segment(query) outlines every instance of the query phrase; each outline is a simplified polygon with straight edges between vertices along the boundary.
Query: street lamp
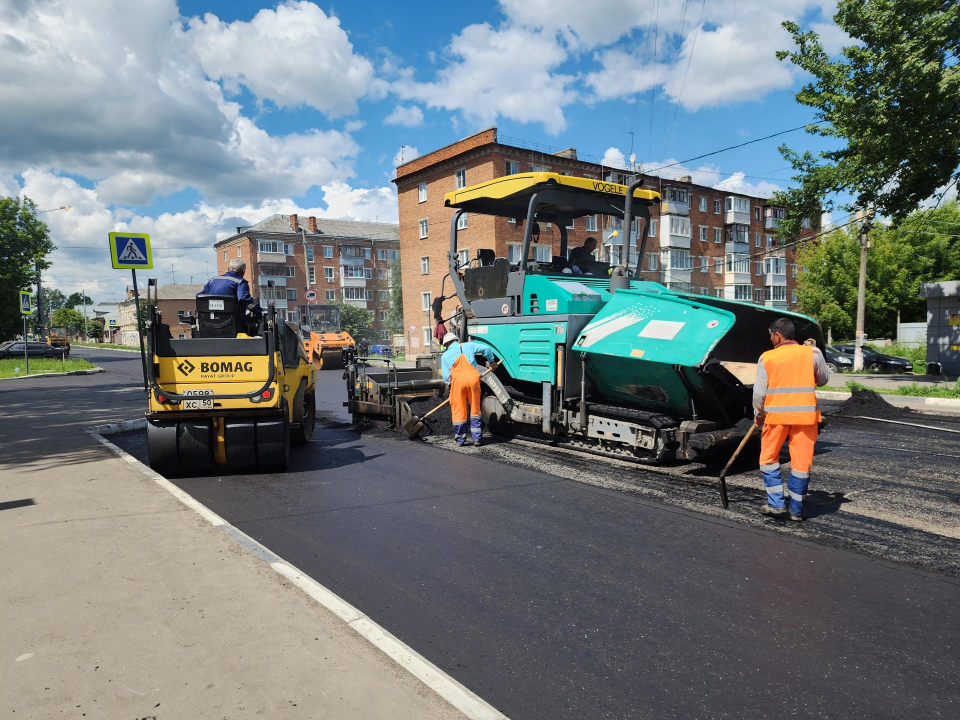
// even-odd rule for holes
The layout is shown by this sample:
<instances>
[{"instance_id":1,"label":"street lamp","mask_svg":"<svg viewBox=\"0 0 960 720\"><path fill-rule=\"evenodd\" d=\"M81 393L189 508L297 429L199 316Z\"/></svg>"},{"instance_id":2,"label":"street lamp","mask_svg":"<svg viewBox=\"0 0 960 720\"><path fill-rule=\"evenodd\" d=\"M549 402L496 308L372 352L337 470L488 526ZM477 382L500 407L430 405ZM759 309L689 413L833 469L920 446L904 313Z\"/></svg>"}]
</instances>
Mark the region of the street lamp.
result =
<instances>
[{"instance_id":1,"label":"street lamp","mask_svg":"<svg viewBox=\"0 0 960 720\"><path fill-rule=\"evenodd\" d=\"M39 258L35 262L35 267L37 275L37 317L40 330L40 340L43 341L45 334L45 329L43 315L41 272L39 265ZM34 210L35 217L41 214L61 210L70 210L71 206L62 206L58 207L39 211Z\"/></svg>"}]
</instances>

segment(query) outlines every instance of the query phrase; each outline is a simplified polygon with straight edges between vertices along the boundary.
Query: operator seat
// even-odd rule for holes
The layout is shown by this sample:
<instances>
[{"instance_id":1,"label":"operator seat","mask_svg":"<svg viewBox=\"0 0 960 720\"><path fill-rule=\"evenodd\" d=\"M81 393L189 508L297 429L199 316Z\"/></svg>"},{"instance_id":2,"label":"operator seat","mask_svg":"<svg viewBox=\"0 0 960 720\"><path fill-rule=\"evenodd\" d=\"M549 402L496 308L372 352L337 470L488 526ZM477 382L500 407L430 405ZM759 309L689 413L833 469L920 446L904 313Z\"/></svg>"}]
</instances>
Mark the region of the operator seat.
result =
<instances>
[{"instance_id":1,"label":"operator seat","mask_svg":"<svg viewBox=\"0 0 960 720\"><path fill-rule=\"evenodd\" d=\"M245 306L238 302L235 296L225 295L199 294L196 298L197 337L204 338L236 338L239 332L243 332L252 336L258 334L259 319L250 320L247 316Z\"/></svg>"}]
</instances>

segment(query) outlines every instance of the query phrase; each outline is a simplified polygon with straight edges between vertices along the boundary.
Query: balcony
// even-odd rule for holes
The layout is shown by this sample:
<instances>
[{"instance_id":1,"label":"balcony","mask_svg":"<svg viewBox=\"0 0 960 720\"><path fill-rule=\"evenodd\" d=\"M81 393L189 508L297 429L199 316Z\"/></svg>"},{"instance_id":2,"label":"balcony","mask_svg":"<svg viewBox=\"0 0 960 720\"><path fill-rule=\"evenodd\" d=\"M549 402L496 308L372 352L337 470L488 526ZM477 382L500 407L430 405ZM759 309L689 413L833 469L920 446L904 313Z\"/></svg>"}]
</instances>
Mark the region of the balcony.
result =
<instances>
[{"instance_id":1,"label":"balcony","mask_svg":"<svg viewBox=\"0 0 960 720\"><path fill-rule=\"evenodd\" d=\"M725 255L748 255L750 251L749 244L748 242L727 242L725 245Z\"/></svg>"},{"instance_id":2,"label":"balcony","mask_svg":"<svg viewBox=\"0 0 960 720\"><path fill-rule=\"evenodd\" d=\"M283 309L285 311L288 307L288 301L285 299L281 299L261 298L260 301L261 306L265 307L265 308L272 304L279 310Z\"/></svg>"},{"instance_id":3,"label":"balcony","mask_svg":"<svg viewBox=\"0 0 960 720\"><path fill-rule=\"evenodd\" d=\"M263 252L257 251L257 262L260 264L286 264L286 254L282 252Z\"/></svg>"},{"instance_id":4,"label":"balcony","mask_svg":"<svg viewBox=\"0 0 960 720\"><path fill-rule=\"evenodd\" d=\"M272 282L274 287L285 287L287 283L287 276L269 276L260 274L262 275L258 275L257 284L261 287L267 287L268 283Z\"/></svg>"},{"instance_id":5,"label":"balcony","mask_svg":"<svg viewBox=\"0 0 960 720\"><path fill-rule=\"evenodd\" d=\"M367 309L367 301L365 300L345 299L344 301L346 304L365 309Z\"/></svg>"},{"instance_id":6,"label":"balcony","mask_svg":"<svg viewBox=\"0 0 960 720\"><path fill-rule=\"evenodd\" d=\"M363 267L365 260L361 257L350 257L341 255L340 260L340 266L358 266Z\"/></svg>"},{"instance_id":7,"label":"balcony","mask_svg":"<svg viewBox=\"0 0 960 720\"><path fill-rule=\"evenodd\" d=\"M690 226L689 219L685 217L673 215L665 215L661 217L660 228L660 244L661 248L678 249L690 250Z\"/></svg>"},{"instance_id":8,"label":"balcony","mask_svg":"<svg viewBox=\"0 0 960 720\"><path fill-rule=\"evenodd\" d=\"M367 283L367 279L363 277L347 277L342 275L340 284L341 288L350 287L365 288Z\"/></svg>"},{"instance_id":9,"label":"balcony","mask_svg":"<svg viewBox=\"0 0 960 720\"><path fill-rule=\"evenodd\" d=\"M775 230L779 229L780 225L780 219L772 217L765 217L764 220L764 230Z\"/></svg>"},{"instance_id":10,"label":"balcony","mask_svg":"<svg viewBox=\"0 0 960 720\"><path fill-rule=\"evenodd\" d=\"M744 254L742 255L728 255L725 257L724 274L724 286L747 285L752 284L751 265L748 255Z\"/></svg>"},{"instance_id":11,"label":"balcony","mask_svg":"<svg viewBox=\"0 0 960 720\"><path fill-rule=\"evenodd\" d=\"M777 309L786 310L787 308L787 300L765 300L763 303L764 306Z\"/></svg>"},{"instance_id":12,"label":"balcony","mask_svg":"<svg viewBox=\"0 0 960 720\"><path fill-rule=\"evenodd\" d=\"M763 282L764 286L786 286L787 282L785 273L767 273L765 272L763 276Z\"/></svg>"},{"instance_id":13,"label":"balcony","mask_svg":"<svg viewBox=\"0 0 960 720\"><path fill-rule=\"evenodd\" d=\"M661 271L661 283L669 286L676 283L681 283L687 286L691 285L691 270L687 269L668 267L663 267Z\"/></svg>"},{"instance_id":14,"label":"balcony","mask_svg":"<svg viewBox=\"0 0 960 720\"><path fill-rule=\"evenodd\" d=\"M725 200L725 224L736 224L749 225L750 221L750 208L749 201L745 198L741 198L733 196L727 196Z\"/></svg>"},{"instance_id":15,"label":"balcony","mask_svg":"<svg viewBox=\"0 0 960 720\"><path fill-rule=\"evenodd\" d=\"M674 215L689 216L690 209L689 198L685 199L667 199L666 192L660 206L660 211L661 215Z\"/></svg>"}]
</instances>

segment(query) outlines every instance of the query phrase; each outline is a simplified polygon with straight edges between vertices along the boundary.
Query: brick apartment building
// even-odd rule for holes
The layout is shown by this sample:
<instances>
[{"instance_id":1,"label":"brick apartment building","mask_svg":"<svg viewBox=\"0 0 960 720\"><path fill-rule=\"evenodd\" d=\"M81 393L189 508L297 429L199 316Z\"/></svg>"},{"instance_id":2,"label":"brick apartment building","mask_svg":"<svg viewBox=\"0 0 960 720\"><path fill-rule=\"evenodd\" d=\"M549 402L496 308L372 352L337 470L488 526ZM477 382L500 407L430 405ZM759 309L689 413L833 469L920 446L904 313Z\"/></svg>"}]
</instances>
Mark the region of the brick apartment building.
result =
<instances>
[{"instance_id":1,"label":"brick apartment building","mask_svg":"<svg viewBox=\"0 0 960 720\"><path fill-rule=\"evenodd\" d=\"M215 243L218 273L227 271L231 258L238 257L247 262L246 276L253 296L258 298L262 306L272 303L291 320L297 320L297 307L308 305L305 293L313 289L317 294L316 304L334 304L340 301L371 311L374 316L372 326L377 339L388 342L393 334L387 323L391 284L390 263L399 257L398 225L393 224L337 220L309 217L305 226L300 224L298 216L276 214L254 225L238 228L236 233Z\"/></svg>"},{"instance_id":2,"label":"brick apartment building","mask_svg":"<svg viewBox=\"0 0 960 720\"><path fill-rule=\"evenodd\" d=\"M190 327L179 323L178 314L180 310L194 314L196 307L196 296L203 288L204 284L169 284L157 286L155 303L164 323L168 325L173 338L189 338L193 335ZM116 339L124 345L139 346L137 322L134 310L135 302L132 288L128 287L126 292L127 300L113 306L117 308L119 338ZM145 292L140 295L141 305L146 305L146 296ZM108 331L114 329L107 327Z\"/></svg>"},{"instance_id":3,"label":"brick apartment building","mask_svg":"<svg viewBox=\"0 0 960 720\"><path fill-rule=\"evenodd\" d=\"M794 248L781 246L776 230L784 209L771 205L763 198L693 184L689 176L674 180L645 175L645 187L662 192L663 204L652 207L642 277L677 290L756 302L783 309L796 309L796 267ZM491 128L400 165L397 169L401 259L404 295L404 329L408 352L421 352L431 344L430 302L441 293L441 279L448 273L449 225L454 211L443 204L444 195L456 188L475 185L504 175L540 170L627 184L634 177L623 170L579 159L574 148L551 154L498 142L497 128ZM469 215L461 218L458 248L462 264L475 257L477 249L494 249L497 255L519 263L524 220ZM598 253L601 260L619 262L619 245L608 242L613 231L620 228L621 219L610 216L590 216L575 220L568 232L568 248L580 246L587 237L595 237L602 244ZM540 241L533 259L549 262L552 255L559 254L559 229L541 223ZM444 314L452 313L458 301L446 300ZM633 247L637 248L635 225Z\"/></svg>"}]
</instances>

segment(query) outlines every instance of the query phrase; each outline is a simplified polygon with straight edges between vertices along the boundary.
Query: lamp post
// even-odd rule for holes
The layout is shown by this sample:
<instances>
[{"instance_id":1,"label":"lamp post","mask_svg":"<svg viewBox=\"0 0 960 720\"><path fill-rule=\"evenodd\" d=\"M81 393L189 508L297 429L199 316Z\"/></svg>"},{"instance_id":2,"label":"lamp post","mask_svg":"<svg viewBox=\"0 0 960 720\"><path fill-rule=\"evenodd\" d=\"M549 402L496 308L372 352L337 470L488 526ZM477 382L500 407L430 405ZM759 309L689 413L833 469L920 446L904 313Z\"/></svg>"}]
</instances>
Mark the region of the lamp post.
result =
<instances>
[{"instance_id":1,"label":"lamp post","mask_svg":"<svg viewBox=\"0 0 960 720\"><path fill-rule=\"evenodd\" d=\"M45 336L45 329L43 311L41 272L39 258L35 262L35 267L37 278L37 318L40 329L40 340L42 341ZM38 211L34 210L34 218L45 213L61 210L70 210L71 206L61 206L59 207Z\"/></svg>"}]
</instances>

